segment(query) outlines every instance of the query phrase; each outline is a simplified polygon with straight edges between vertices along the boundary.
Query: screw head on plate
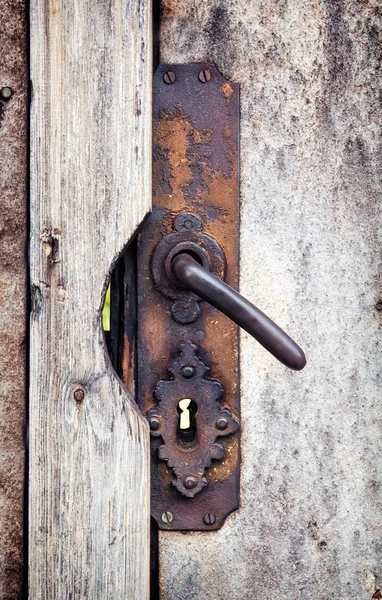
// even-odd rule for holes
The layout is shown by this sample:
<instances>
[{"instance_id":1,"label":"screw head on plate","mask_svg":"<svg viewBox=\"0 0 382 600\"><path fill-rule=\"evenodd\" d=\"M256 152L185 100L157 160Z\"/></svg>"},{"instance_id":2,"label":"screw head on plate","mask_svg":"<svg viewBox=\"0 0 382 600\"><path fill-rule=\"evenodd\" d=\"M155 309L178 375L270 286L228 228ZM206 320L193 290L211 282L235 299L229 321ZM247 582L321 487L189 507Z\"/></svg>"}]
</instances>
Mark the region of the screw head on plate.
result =
<instances>
[{"instance_id":1,"label":"screw head on plate","mask_svg":"<svg viewBox=\"0 0 382 600\"><path fill-rule=\"evenodd\" d=\"M173 514L169 511L165 511L164 513L163 511L161 518L163 523L171 523L173 519Z\"/></svg>"},{"instance_id":2,"label":"screw head on plate","mask_svg":"<svg viewBox=\"0 0 382 600\"><path fill-rule=\"evenodd\" d=\"M214 524L216 519L215 515L211 513L206 513L208 514L205 514L203 519L206 525L210 525Z\"/></svg>"},{"instance_id":3,"label":"screw head on plate","mask_svg":"<svg viewBox=\"0 0 382 600\"><path fill-rule=\"evenodd\" d=\"M171 71L164 72L163 79L166 84L173 84L176 78L175 74Z\"/></svg>"},{"instance_id":4,"label":"screw head on plate","mask_svg":"<svg viewBox=\"0 0 382 600\"><path fill-rule=\"evenodd\" d=\"M224 417L219 417L221 418L217 419L216 424L217 429L221 430L225 430L228 426L228 420Z\"/></svg>"},{"instance_id":5,"label":"screw head on plate","mask_svg":"<svg viewBox=\"0 0 382 600\"><path fill-rule=\"evenodd\" d=\"M188 379L192 378L195 374L195 369L193 366L187 365L182 368L182 374L184 378Z\"/></svg>"},{"instance_id":6,"label":"screw head on plate","mask_svg":"<svg viewBox=\"0 0 382 600\"><path fill-rule=\"evenodd\" d=\"M197 483L197 479L193 476L189 475L190 476L186 476L183 481L183 484L186 489L193 489L196 487Z\"/></svg>"},{"instance_id":7,"label":"screw head on plate","mask_svg":"<svg viewBox=\"0 0 382 600\"><path fill-rule=\"evenodd\" d=\"M157 431L160 427L160 421L158 417L153 417L149 419L149 425L151 430L153 431Z\"/></svg>"},{"instance_id":8,"label":"screw head on plate","mask_svg":"<svg viewBox=\"0 0 382 600\"><path fill-rule=\"evenodd\" d=\"M211 74L209 69L204 69L202 70L201 70L198 77L201 82L204 83L210 81L211 77Z\"/></svg>"},{"instance_id":9,"label":"screw head on plate","mask_svg":"<svg viewBox=\"0 0 382 600\"><path fill-rule=\"evenodd\" d=\"M0 93L2 99L7 101L11 98L12 94L12 90L10 87L6 86L6 87L1 88Z\"/></svg>"},{"instance_id":10,"label":"screw head on plate","mask_svg":"<svg viewBox=\"0 0 382 600\"><path fill-rule=\"evenodd\" d=\"M376 305L376 309L379 311L381 311L382 309L382 302L378 302Z\"/></svg>"}]
</instances>

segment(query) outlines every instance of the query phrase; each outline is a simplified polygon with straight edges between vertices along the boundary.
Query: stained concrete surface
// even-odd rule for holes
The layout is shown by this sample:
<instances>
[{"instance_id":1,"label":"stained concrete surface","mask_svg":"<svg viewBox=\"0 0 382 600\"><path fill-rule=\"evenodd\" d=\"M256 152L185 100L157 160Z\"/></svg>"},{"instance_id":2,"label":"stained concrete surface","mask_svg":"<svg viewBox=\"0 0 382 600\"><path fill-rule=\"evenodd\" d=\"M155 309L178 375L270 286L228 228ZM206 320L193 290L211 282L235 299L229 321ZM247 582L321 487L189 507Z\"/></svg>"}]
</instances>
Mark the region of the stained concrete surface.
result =
<instances>
[{"instance_id":1,"label":"stained concrete surface","mask_svg":"<svg viewBox=\"0 0 382 600\"><path fill-rule=\"evenodd\" d=\"M288 331L305 349L309 364L302 373L290 372L243 332L241 339L242 430L241 507L218 533L164 533L160 535L161 595L162 599L235 600L365 600L382 597L381 490L381 437L380 344L382 313L374 308L381 297L381 176L382 172L381 113L382 5L376 0L268 0L163 1L160 38L161 62L214 61L224 75L241 84L241 292Z\"/></svg>"}]
</instances>

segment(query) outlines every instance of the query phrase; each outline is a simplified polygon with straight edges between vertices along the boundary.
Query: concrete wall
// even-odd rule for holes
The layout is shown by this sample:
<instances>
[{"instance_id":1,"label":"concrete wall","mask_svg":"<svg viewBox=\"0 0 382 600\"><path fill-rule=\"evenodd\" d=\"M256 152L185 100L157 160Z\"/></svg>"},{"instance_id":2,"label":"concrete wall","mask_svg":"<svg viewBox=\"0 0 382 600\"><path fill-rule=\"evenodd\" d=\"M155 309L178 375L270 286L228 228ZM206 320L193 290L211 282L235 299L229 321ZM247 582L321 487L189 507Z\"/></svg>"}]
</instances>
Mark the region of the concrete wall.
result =
<instances>
[{"instance_id":1,"label":"concrete wall","mask_svg":"<svg viewBox=\"0 0 382 600\"><path fill-rule=\"evenodd\" d=\"M380 279L380 248L382 148L381 143L381 68L382 6L378 0L220 0L163 0L160 45L162 62L214 61L227 78L241 83L241 292L289 332L305 349L309 364L302 373L290 372L244 333L241 348L242 406L242 472L241 509L229 517L223 529L215 533L160 533L161 588L163 599L254 600L365 600L382 597L381 544L381 443L380 344L382 313L375 308L382 295Z\"/></svg>"}]
</instances>

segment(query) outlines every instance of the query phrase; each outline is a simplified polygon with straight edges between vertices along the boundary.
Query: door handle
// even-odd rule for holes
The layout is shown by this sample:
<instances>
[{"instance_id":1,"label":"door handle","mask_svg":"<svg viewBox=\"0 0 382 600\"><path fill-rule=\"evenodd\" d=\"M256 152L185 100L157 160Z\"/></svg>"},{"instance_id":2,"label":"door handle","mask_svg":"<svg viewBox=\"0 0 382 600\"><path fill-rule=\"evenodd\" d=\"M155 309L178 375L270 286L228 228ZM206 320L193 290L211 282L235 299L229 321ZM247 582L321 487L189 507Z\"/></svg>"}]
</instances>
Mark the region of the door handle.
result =
<instances>
[{"instance_id":1,"label":"door handle","mask_svg":"<svg viewBox=\"0 0 382 600\"><path fill-rule=\"evenodd\" d=\"M241 295L205 268L188 253L182 252L173 258L171 264L172 270L177 280L187 288L218 309L251 335L266 349L283 364L293 370L302 370L306 364L306 358L303 351L289 335L260 310Z\"/></svg>"},{"instance_id":2,"label":"door handle","mask_svg":"<svg viewBox=\"0 0 382 600\"><path fill-rule=\"evenodd\" d=\"M211 369L201 353L200 341L204 339L209 327L214 327L216 337L207 350L221 348L222 352L220 359L223 364L227 356L226 334L232 337L233 326L223 318L212 315L209 303L247 331L281 362L291 369L301 370L306 363L304 352L278 325L223 281L227 276L227 258L218 241L203 231L203 221L197 214L186 211L178 214L173 220L173 232L161 235L159 215L155 214L141 235L139 256L145 268L138 276L149 296L141 292L141 330L143 335L147 327L150 334L147 339L151 354L162 337L171 353L167 368L170 378L156 378L151 397L158 402L148 404L144 413L150 425L153 454L158 464L166 462L171 484L185 498L191 499L202 493L208 483L206 475L212 461L222 461L236 451L234 437L238 438L239 426L238 411L231 410L232 404L227 402L226 387L231 389L231 397L238 392L233 379L235 372L221 373L221 379L207 376ZM187 426L182 425L181 415L187 403ZM151 273L151 281L157 290L148 287L148 268ZM142 310L144 305L148 306L151 318L147 322L147 312ZM157 292L166 299L164 305L158 296ZM224 387L222 380L227 374L228 378ZM169 218L168 213L165 217L167 229ZM155 238L157 242L153 249L152 243ZM199 307L204 299L206 306ZM190 513L186 523L193 518Z\"/></svg>"}]
</instances>

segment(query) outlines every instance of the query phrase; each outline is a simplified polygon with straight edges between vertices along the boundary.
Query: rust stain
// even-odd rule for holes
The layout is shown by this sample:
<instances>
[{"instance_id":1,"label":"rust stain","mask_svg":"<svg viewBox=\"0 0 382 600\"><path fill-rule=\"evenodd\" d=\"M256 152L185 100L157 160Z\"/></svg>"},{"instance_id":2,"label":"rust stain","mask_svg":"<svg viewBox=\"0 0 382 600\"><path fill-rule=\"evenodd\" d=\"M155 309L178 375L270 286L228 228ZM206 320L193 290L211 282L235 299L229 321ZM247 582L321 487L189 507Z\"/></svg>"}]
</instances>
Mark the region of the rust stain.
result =
<instances>
[{"instance_id":1,"label":"rust stain","mask_svg":"<svg viewBox=\"0 0 382 600\"><path fill-rule=\"evenodd\" d=\"M177 195L177 198L184 199L184 194L183 189L192 179L192 175L187 158L187 152L189 144L189 137L193 130L189 122L183 116L179 107L176 114L167 116L160 121L154 124L154 135L155 143L163 150L167 152L167 158L170 169L170 176L169 181L173 195Z\"/></svg>"},{"instance_id":2,"label":"rust stain","mask_svg":"<svg viewBox=\"0 0 382 600\"><path fill-rule=\"evenodd\" d=\"M228 229L226 223L232 198L238 191L237 175L238 171L237 154L232 144L232 148L228 147L225 154L225 169L211 168L207 161L201 159L197 144L207 144L211 142L212 134L211 130L196 130L184 116L181 108L178 105L176 115L166 115L158 122L154 124L154 139L161 151L160 155L154 162L154 181L162 181L166 176L165 162L169 167L169 175L168 180L170 192L164 192L164 186L155 186L155 201L159 206L168 207L170 201L178 203L181 207L185 207L190 196L194 193L194 200L204 218L207 232L212 221L212 229L216 232L216 226L220 231L220 237L229 245ZM225 216L222 223L215 219L211 220L211 207L216 208L220 214ZM228 143L232 135L230 126L226 125L222 130L222 134ZM196 168L199 172L199 181L196 185L193 173ZM190 184L194 184L194 192L190 188ZM228 253L231 248L227 247Z\"/></svg>"},{"instance_id":3,"label":"rust stain","mask_svg":"<svg viewBox=\"0 0 382 600\"><path fill-rule=\"evenodd\" d=\"M169 16L178 12L179 8L179 2L176 0L161 0L161 9L163 13L167 16Z\"/></svg>"},{"instance_id":4,"label":"rust stain","mask_svg":"<svg viewBox=\"0 0 382 600\"><path fill-rule=\"evenodd\" d=\"M228 82L226 82L221 86L220 90L223 94L225 97L228 101L234 92L234 90Z\"/></svg>"},{"instance_id":5,"label":"rust stain","mask_svg":"<svg viewBox=\"0 0 382 600\"><path fill-rule=\"evenodd\" d=\"M209 478L212 483L217 483L229 480L231 476L233 471L236 467L238 462L239 456L239 447L236 437L233 442L229 442L225 448L225 457L223 461L219 465L214 467L210 469L209 474Z\"/></svg>"},{"instance_id":6,"label":"rust stain","mask_svg":"<svg viewBox=\"0 0 382 600\"><path fill-rule=\"evenodd\" d=\"M135 394L135 383L134 362L135 358L134 353L134 343L129 340L127 335L124 331L123 337L120 362L121 366L122 378L128 391L129 391L133 398Z\"/></svg>"},{"instance_id":7,"label":"rust stain","mask_svg":"<svg viewBox=\"0 0 382 600\"><path fill-rule=\"evenodd\" d=\"M192 132L192 135L194 143L199 144L205 144L210 142L212 137L212 132L213 131L209 130L198 131L194 129Z\"/></svg>"}]
</instances>

